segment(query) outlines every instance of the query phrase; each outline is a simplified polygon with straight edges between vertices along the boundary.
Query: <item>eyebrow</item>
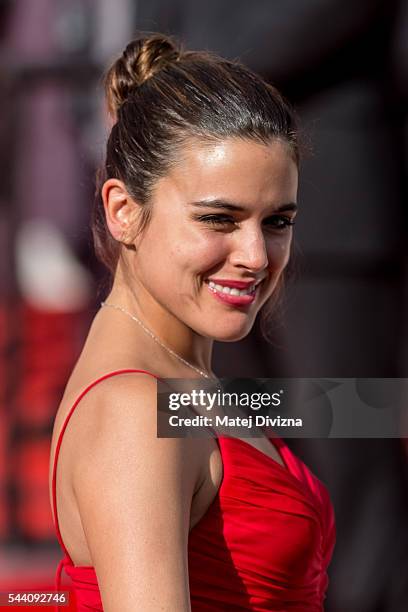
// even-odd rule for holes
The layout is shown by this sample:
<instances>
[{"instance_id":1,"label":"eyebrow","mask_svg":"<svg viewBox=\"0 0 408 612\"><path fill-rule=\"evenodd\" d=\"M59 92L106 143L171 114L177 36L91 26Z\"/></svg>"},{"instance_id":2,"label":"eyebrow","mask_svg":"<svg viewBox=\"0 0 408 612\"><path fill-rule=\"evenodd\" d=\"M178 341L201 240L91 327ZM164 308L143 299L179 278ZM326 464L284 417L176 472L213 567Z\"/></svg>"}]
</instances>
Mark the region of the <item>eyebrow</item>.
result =
<instances>
[{"instance_id":1,"label":"eyebrow","mask_svg":"<svg viewBox=\"0 0 408 612\"><path fill-rule=\"evenodd\" d=\"M189 205L195 207L202 208L206 208L221 209L230 211L234 212L242 212L251 207L247 205L238 204L222 200L216 199L211 200L203 200L189 203ZM283 204L276 208L274 212L295 211L299 208L296 203L289 203Z\"/></svg>"}]
</instances>

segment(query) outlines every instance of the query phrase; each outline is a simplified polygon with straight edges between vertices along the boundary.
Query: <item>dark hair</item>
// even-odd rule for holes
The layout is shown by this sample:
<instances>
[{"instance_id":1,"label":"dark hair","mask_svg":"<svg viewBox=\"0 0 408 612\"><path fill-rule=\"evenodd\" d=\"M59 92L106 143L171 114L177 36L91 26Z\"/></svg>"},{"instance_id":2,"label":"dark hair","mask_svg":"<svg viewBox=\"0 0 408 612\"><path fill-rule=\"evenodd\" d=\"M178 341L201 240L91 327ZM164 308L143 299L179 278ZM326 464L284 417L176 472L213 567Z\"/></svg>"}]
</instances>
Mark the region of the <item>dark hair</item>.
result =
<instances>
[{"instance_id":1,"label":"dark hair","mask_svg":"<svg viewBox=\"0 0 408 612\"><path fill-rule=\"evenodd\" d=\"M153 34L130 42L119 59L111 66L105 77L105 91L109 111L115 121L108 139L105 168L98 173L97 198L95 202L92 227L96 254L114 275L121 246L111 235L107 227L100 192L101 184L110 177L123 180L130 195L143 206L139 230L146 226L149 218L149 198L156 181L167 173L173 163L177 161L182 145L190 138L212 141L233 137L254 140L265 144L278 137L289 144L296 164L299 158L295 117L291 108L276 89L238 62L232 62L206 52L183 51L180 46L168 37L160 34Z\"/></svg>"}]
</instances>

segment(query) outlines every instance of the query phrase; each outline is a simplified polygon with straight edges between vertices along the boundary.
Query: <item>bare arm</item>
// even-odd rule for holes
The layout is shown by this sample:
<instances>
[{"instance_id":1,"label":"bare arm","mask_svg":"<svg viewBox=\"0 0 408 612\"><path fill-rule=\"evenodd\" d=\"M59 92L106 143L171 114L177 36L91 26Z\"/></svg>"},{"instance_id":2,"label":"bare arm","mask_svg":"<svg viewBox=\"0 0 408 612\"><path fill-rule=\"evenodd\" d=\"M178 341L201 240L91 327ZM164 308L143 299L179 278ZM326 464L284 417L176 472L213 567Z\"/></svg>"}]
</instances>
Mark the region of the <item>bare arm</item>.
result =
<instances>
[{"instance_id":1,"label":"bare arm","mask_svg":"<svg viewBox=\"0 0 408 612\"><path fill-rule=\"evenodd\" d=\"M156 381L139 375L115 380L105 389L94 397L93 426L83 433L80 458L76 461L74 475L74 488L87 541L97 576L103 605L105 612L133 612L138 609L147 612L190 612L190 602L188 581L187 548L191 502L197 480L196 462L191 456L191 441L184 439L156 439Z\"/></svg>"}]
</instances>

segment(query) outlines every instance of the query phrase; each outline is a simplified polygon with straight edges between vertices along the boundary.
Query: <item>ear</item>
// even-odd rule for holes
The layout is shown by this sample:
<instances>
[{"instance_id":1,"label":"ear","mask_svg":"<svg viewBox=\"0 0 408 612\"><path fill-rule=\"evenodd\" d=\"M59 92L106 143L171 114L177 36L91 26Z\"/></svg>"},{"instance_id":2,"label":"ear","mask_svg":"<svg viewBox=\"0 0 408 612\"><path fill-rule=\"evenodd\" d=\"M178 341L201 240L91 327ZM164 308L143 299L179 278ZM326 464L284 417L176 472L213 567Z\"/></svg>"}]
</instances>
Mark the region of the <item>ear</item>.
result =
<instances>
[{"instance_id":1,"label":"ear","mask_svg":"<svg viewBox=\"0 0 408 612\"><path fill-rule=\"evenodd\" d=\"M131 228L132 220L134 220L137 205L129 194L123 182L117 179L107 179L102 188L101 193L106 217L107 225L112 236L118 241L126 243L130 243L127 237Z\"/></svg>"}]
</instances>

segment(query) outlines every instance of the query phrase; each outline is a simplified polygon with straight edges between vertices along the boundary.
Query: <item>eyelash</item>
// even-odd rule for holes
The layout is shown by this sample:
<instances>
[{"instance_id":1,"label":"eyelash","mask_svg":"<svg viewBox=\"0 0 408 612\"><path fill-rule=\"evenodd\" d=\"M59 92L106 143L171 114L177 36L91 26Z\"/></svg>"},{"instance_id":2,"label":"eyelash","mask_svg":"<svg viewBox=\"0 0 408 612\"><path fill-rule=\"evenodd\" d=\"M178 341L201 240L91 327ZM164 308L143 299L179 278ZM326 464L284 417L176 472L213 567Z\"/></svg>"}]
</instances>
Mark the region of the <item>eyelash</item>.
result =
<instances>
[{"instance_id":1,"label":"eyelash","mask_svg":"<svg viewBox=\"0 0 408 612\"><path fill-rule=\"evenodd\" d=\"M199 221L210 225L217 226L227 225L234 224L235 220L231 217L224 215L205 215L198 217ZM279 225L267 224L268 228L279 230L281 231L287 228L287 227L295 225L295 221L292 219L284 215L274 215L265 220L278 220L284 224Z\"/></svg>"}]
</instances>

